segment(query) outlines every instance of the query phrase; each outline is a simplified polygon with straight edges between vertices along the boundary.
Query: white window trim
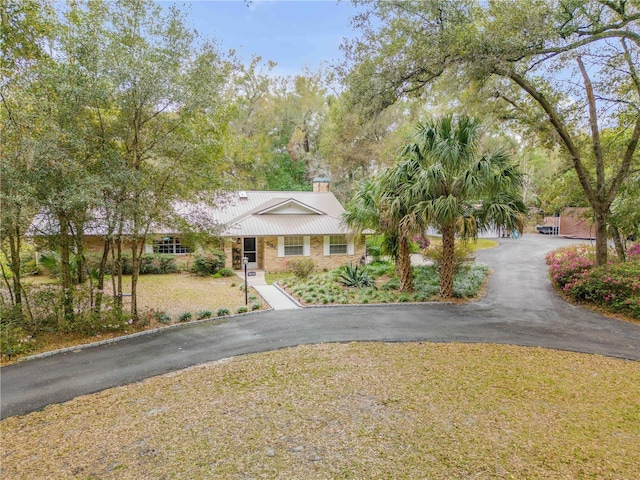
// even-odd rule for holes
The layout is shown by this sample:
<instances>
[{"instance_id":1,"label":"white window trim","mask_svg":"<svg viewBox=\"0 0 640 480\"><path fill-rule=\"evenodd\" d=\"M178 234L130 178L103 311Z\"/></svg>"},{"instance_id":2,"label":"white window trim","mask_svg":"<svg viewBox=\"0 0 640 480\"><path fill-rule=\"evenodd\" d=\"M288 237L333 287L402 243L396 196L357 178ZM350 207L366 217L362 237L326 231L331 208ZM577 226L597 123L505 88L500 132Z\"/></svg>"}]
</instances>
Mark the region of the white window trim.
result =
<instances>
[{"instance_id":1,"label":"white window trim","mask_svg":"<svg viewBox=\"0 0 640 480\"><path fill-rule=\"evenodd\" d=\"M278 257L294 257L300 255L285 255L285 236L278 236ZM310 245L310 236L302 236L303 240L303 251L302 256L311 256ZM294 236L301 236L299 235L291 235Z\"/></svg>"},{"instance_id":2,"label":"white window trim","mask_svg":"<svg viewBox=\"0 0 640 480\"><path fill-rule=\"evenodd\" d=\"M330 240L331 236L325 234L323 244L323 250L324 256L328 256L332 255L330 252L330 246L331 248ZM354 247L354 241L353 237L349 238L347 236L346 240L347 250L346 255L350 255L354 255L355 248ZM345 255L344 252L340 254L332 254L335 255Z\"/></svg>"}]
</instances>

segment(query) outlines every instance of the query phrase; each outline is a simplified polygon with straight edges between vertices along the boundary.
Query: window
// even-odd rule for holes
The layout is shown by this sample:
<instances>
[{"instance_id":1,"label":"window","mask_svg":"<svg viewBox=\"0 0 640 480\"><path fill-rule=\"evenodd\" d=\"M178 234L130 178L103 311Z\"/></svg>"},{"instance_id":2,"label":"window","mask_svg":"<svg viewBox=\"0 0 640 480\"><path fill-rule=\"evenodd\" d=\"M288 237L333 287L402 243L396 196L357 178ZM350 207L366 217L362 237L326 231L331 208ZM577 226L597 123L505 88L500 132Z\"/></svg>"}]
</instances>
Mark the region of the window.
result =
<instances>
[{"instance_id":1,"label":"window","mask_svg":"<svg viewBox=\"0 0 640 480\"><path fill-rule=\"evenodd\" d=\"M302 256L304 251L304 242L302 236L289 236L284 238L284 256Z\"/></svg>"},{"instance_id":2,"label":"window","mask_svg":"<svg viewBox=\"0 0 640 480\"><path fill-rule=\"evenodd\" d=\"M346 236L342 235L331 235L329 241L329 254L347 254L347 243Z\"/></svg>"},{"instance_id":3,"label":"window","mask_svg":"<svg viewBox=\"0 0 640 480\"><path fill-rule=\"evenodd\" d=\"M189 248L180 244L179 238L175 237L165 237L158 240L154 240L153 247L153 252L160 254L183 254L190 253Z\"/></svg>"}]
</instances>

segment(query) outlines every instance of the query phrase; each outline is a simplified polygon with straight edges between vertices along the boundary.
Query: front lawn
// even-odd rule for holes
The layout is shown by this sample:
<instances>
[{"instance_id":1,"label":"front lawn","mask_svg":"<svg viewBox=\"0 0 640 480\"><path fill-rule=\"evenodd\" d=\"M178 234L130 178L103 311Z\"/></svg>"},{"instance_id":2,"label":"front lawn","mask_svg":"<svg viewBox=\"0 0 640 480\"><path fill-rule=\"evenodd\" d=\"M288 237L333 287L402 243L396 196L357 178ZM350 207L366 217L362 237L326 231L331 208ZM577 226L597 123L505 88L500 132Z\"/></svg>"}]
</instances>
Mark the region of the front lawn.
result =
<instances>
[{"instance_id":1,"label":"front lawn","mask_svg":"<svg viewBox=\"0 0 640 480\"><path fill-rule=\"evenodd\" d=\"M76 398L64 404L47 406L44 410L0 421L2 476L4 480L31 478L134 479L159 478L380 479L434 479L457 478L508 479L640 479L640 432L638 396L639 363L593 355L504 345L408 343L348 343L304 346L232 358Z\"/></svg>"},{"instance_id":2,"label":"front lawn","mask_svg":"<svg viewBox=\"0 0 640 480\"><path fill-rule=\"evenodd\" d=\"M401 292L398 279L393 275L394 267L389 261L378 261L365 266L365 273L374 280L375 286L349 287L340 282L340 276L344 269L337 269L327 273L314 274L305 279L290 276L281 280L281 284L289 294L301 303L307 305L371 304L376 303L398 303L435 301L439 300L439 276L434 266L413 266L415 291L411 292ZM467 264L462 267L454 279L454 293L456 298L471 298L477 295L489 271L487 265L477 264Z\"/></svg>"}]
</instances>

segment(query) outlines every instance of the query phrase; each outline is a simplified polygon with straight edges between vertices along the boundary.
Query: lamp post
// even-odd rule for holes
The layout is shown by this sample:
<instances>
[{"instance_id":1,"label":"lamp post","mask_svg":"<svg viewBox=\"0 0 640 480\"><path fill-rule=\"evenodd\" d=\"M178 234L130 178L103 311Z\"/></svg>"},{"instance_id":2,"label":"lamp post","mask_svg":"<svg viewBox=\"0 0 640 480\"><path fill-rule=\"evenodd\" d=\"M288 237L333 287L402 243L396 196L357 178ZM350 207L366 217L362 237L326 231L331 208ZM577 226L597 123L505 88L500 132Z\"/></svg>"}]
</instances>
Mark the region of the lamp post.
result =
<instances>
[{"instance_id":1,"label":"lamp post","mask_svg":"<svg viewBox=\"0 0 640 480\"><path fill-rule=\"evenodd\" d=\"M244 272L244 276L245 296L245 305L248 305L248 297L247 276L247 270L248 260L249 260L247 256L243 257Z\"/></svg>"}]
</instances>

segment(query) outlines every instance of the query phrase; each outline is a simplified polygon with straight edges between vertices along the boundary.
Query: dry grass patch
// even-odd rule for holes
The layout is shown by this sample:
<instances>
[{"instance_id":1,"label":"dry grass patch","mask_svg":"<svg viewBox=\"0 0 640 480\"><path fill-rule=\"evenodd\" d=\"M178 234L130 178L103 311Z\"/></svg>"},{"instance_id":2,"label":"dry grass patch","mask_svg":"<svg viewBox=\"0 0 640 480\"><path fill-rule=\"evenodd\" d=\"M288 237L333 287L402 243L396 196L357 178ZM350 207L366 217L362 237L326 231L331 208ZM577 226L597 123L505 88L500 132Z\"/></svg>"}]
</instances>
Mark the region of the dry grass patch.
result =
<instances>
[{"instance_id":1,"label":"dry grass patch","mask_svg":"<svg viewBox=\"0 0 640 480\"><path fill-rule=\"evenodd\" d=\"M174 317L185 312L195 312L208 309L214 312L221 307L228 307L233 313L240 306L245 305L245 293L240 288L244 281L235 276L218 278L194 276L186 273L182 274L150 275L143 275L139 277L138 290L138 302L141 312L145 309L163 310ZM130 290L130 277L125 277L123 287L128 293ZM249 294L258 295L252 288ZM125 304L129 303L125 298Z\"/></svg>"},{"instance_id":2,"label":"dry grass patch","mask_svg":"<svg viewBox=\"0 0 640 480\"><path fill-rule=\"evenodd\" d=\"M3 439L2 478L59 478L149 479L162 478L298 478L302 479L393 478L640 478L637 454L640 449L640 363L588 355L520 347L487 345L355 343L307 346L242 357L190 369L84 397L22 417L5 419L0 425Z\"/></svg>"}]
</instances>

